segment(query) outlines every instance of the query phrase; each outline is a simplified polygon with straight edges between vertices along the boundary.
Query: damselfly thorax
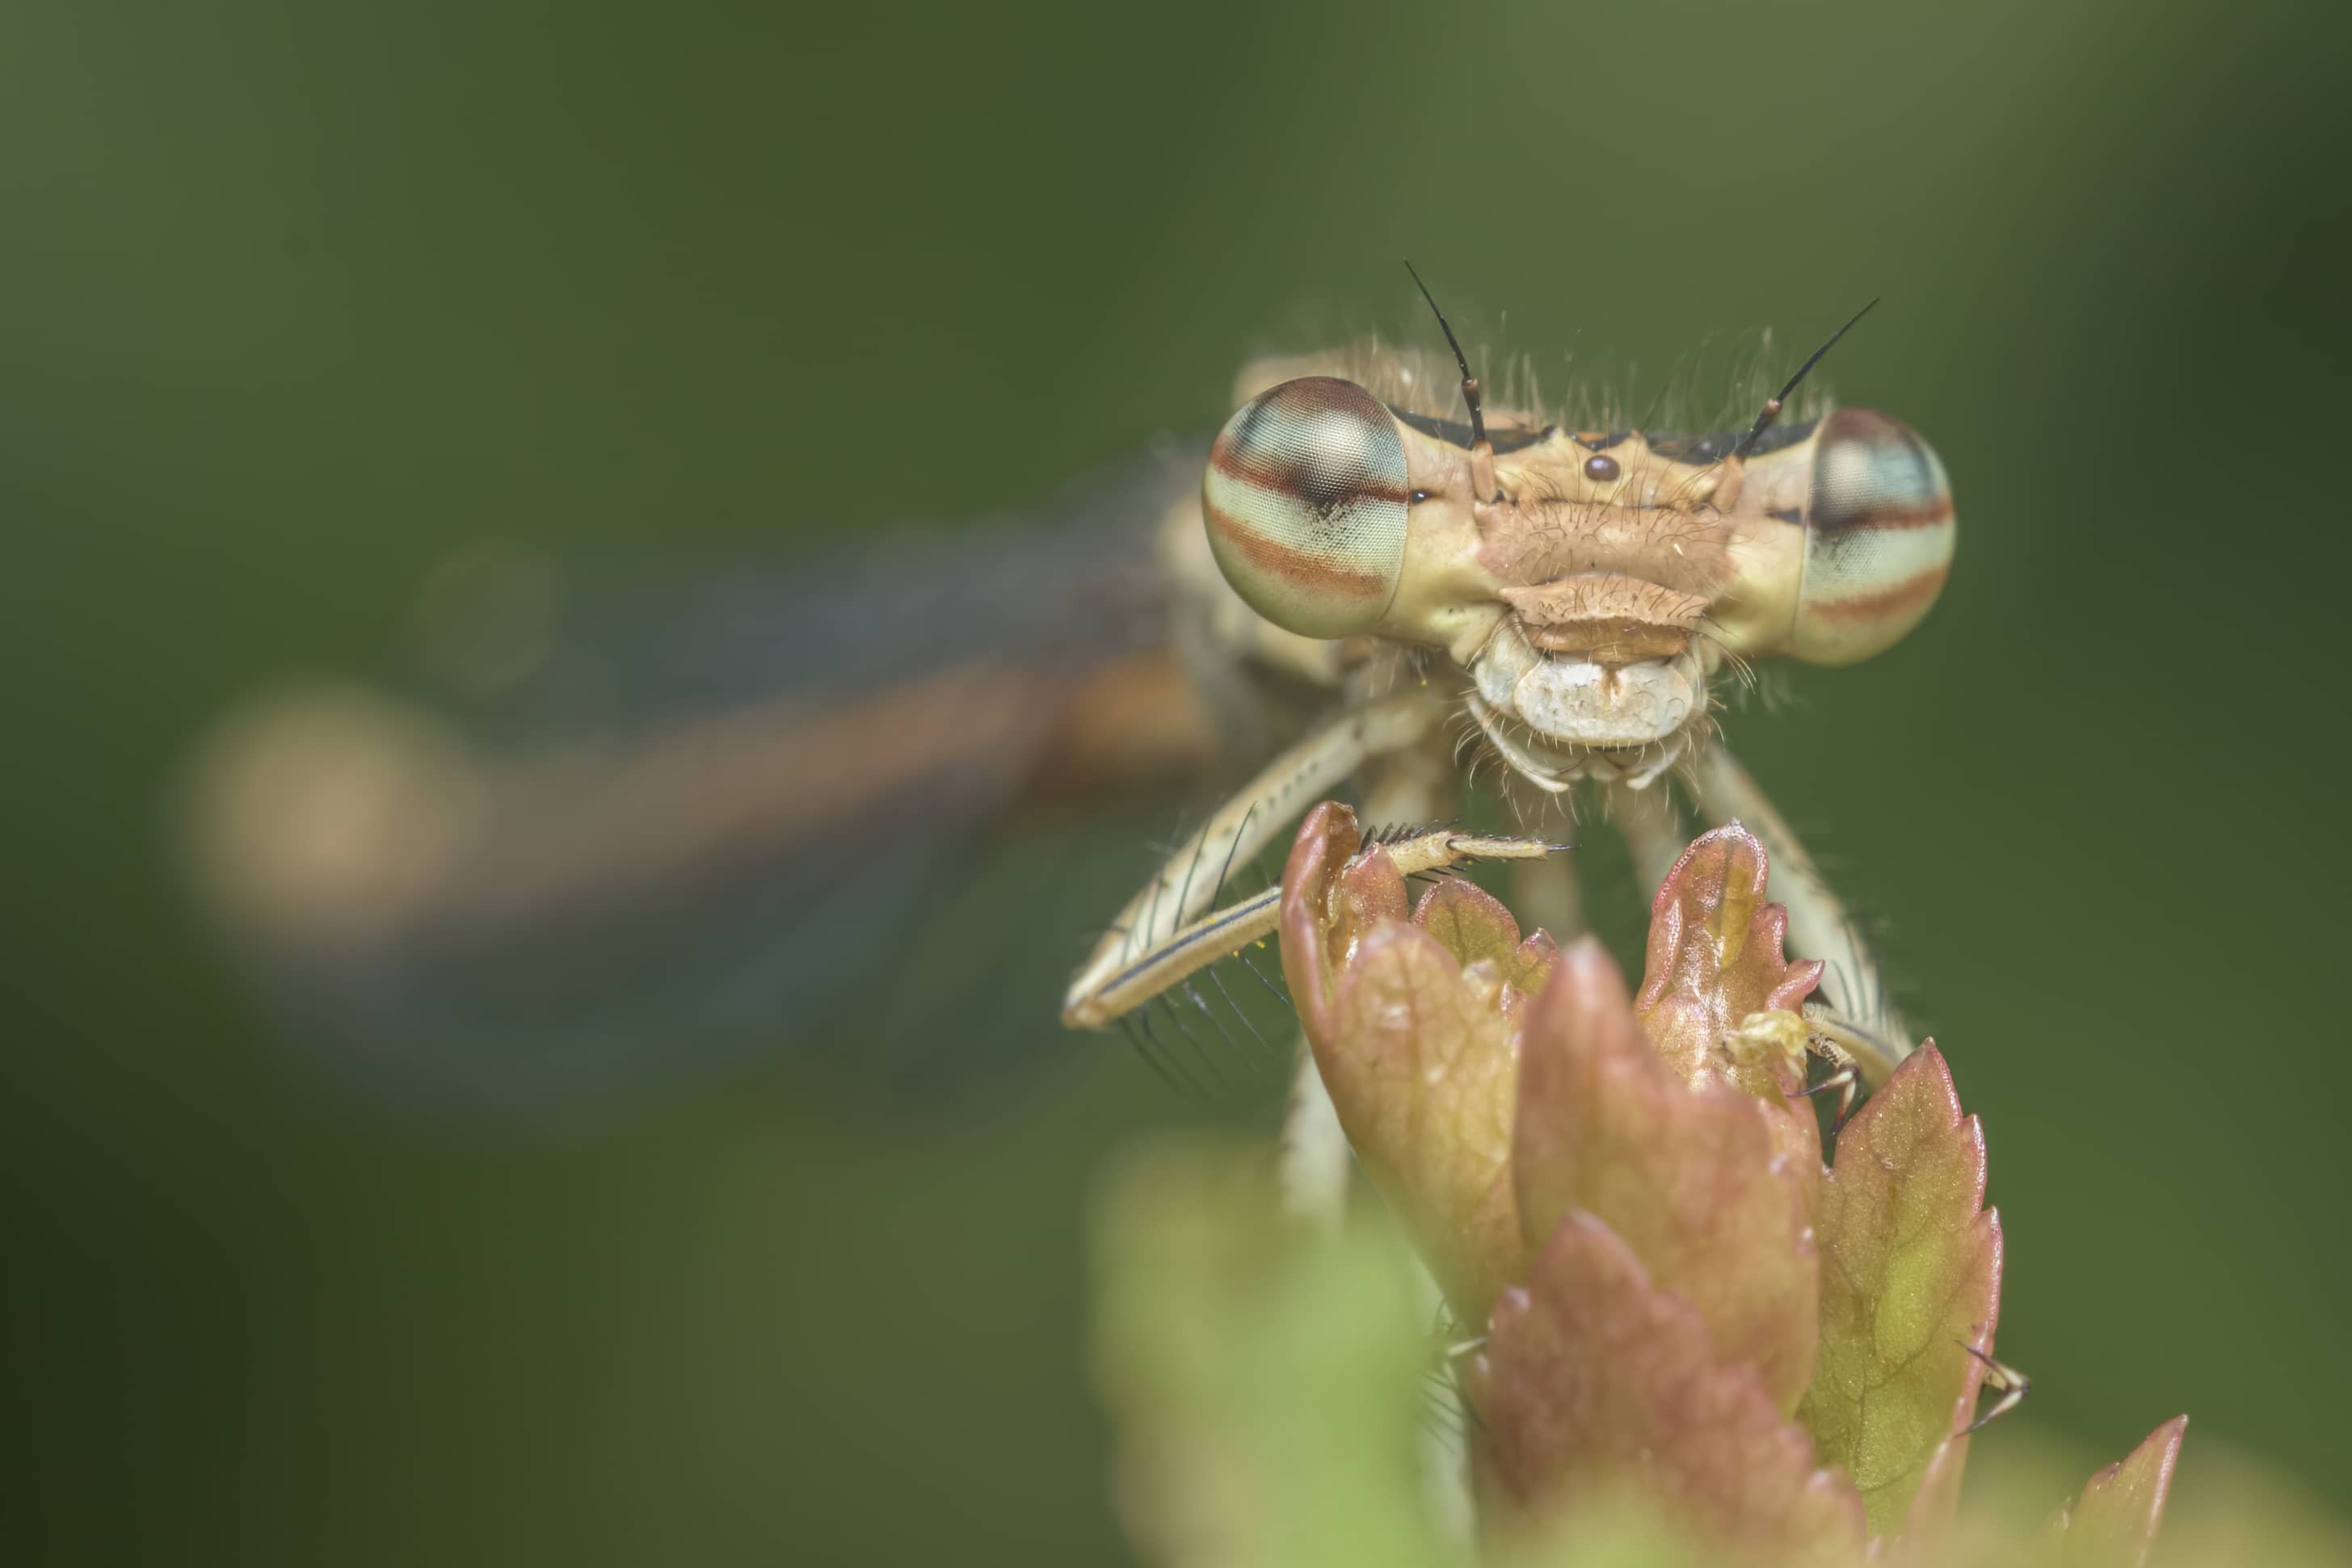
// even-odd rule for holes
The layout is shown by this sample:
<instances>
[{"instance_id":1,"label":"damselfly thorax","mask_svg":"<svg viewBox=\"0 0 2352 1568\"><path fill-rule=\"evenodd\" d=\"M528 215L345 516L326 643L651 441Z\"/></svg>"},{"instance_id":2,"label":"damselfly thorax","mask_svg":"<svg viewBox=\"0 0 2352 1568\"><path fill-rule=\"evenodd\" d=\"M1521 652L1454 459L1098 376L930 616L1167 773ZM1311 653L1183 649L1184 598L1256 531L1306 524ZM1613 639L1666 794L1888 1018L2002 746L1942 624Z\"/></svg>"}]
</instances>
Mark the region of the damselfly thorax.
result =
<instances>
[{"instance_id":1,"label":"damselfly thorax","mask_svg":"<svg viewBox=\"0 0 2352 1568\"><path fill-rule=\"evenodd\" d=\"M1716 733L1717 687L1763 659L1846 664L1888 648L1925 615L1944 583L1956 534L1950 490L1934 453L1900 422L1860 408L1780 423L1781 392L1747 431L1699 435L1570 427L1525 410L1482 411L1465 369L1472 420L1463 423L1423 405L1430 379L1407 363L1363 351L1328 361L1273 361L1243 372L1239 407L1211 449L1201 489L1163 518L1160 550L1195 615L1244 658L1320 677L1334 693L1334 713L1213 815L1115 922L1066 997L1066 1021L1103 1026L1260 934L1263 916L1204 918L1224 862L1255 850L1347 775L1362 773L1370 812L1380 819L1453 816L1453 768L1490 763L1530 834L1544 826L1541 804L1585 785L1625 833L1653 884L1686 837L1670 779L1709 817L1745 819L1772 846L1795 948L1837 970L1846 1007L1821 1009L1820 1028L1877 1078L1907 1049L1895 1021L1856 1001L1876 996L1875 962L1807 857ZM1528 896L1557 924L1577 920L1565 861L1527 873Z\"/></svg>"}]
</instances>

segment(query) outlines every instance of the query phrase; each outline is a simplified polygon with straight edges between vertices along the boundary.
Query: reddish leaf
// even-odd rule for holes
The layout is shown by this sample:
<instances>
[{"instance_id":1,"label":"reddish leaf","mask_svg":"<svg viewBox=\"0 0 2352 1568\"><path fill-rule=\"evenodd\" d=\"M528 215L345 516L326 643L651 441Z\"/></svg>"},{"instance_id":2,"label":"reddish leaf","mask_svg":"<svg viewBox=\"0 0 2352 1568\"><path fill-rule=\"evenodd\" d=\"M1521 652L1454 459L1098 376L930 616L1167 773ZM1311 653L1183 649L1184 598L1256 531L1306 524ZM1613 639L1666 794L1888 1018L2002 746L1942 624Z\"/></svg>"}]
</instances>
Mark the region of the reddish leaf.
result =
<instances>
[{"instance_id":1,"label":"reddish leaf","mask_svg":"<svg viewBox=\"0 0 2352 1568\"><path fill-rule=\"evenodd\" d=\"M1598 1219L1571 1212L1541 1253L1526 1287L1505 1291L1494 1311L1487 1346L1470 1369L1469 1390L1485 1443L1485 1475L1502 1500L1537 1516L1630 1489L1705 1541L1738 1547L1743 1556L1849 1552L1861 1547L1865 1527L1861 1502L1845 1479L1818 1468L1803 1431L1781 1417L1752 1371L1717 1364L1705 1321L1681 1296L1654 1287L1633 1252Z\"/></svg>"},{"instance_id":2,"label":"reddish leaf","mask_svg":"<svg viewBox=\"0 0 2352 1568\"><path fill-rule=\"evenodd\" d=\"M1280 926L1282 964L1303 1022L1311 1036L1324 1022L1332 988L1361 934L1381 917L1403 918L1406 906L1402 879L1382 856L1375 855L1349 873L1361 840L1352 810L1341 803L1325 802L1313 809L1302 823L1284 869ZM1392 901L1388 895L1389 882L1394 882Z\"/></svg>"},{"instance_id":3,"label":"reddish leaf","mask_svg":"<svg viewBox=\"0 0 2352 1568\"><path fill-rule=\"evenodd\" d=\"M1520 1274L1525 1254L1509 1170L1516 1077L1515 1022L1503 1007L1502 986L1487 965L1465 973L1434 938L1410 925L1392 923L1366 936L1339 986L1328 1033L1313 1041L1318 1065L1353 1148L1371 1179L1406 1222L1420 1250L1464 1322L1480 1322L1496 1291Z\"/></svg>"},{"instance_id":4,"label":"reddish leaf","mask_svg":"<svg viewBox=\"0 0 2352 1568\"><path fill-rule=\"evenodd\" d=\"M1819 982L1819 962L1790 962L1783 949L1787 911L1765 900L1769 865L1761 844L1736 822L1701 836L1680 857L1654 898L1643 986L1634 1007L1647 1034L1669 1064L1688 1082L1726 1081L1774 1107L1776 1142L1793 1160L1817 1165L1821 1155L1818 1130L1809 1102L1789 1096L1803 1085L1803 1062L1778 1051L1738 1049L1739 1026L1754 1013L1796 1011Z\"/></svg>"},{"instance_id":5,"label":"reddish leaf","mask_svg":"<svg viewBox=\"0 0 2352 1568\"><path fill-rule=\"evenodd\" d=\"M1587 937L1561 953L1549 987L1530 1009L1522 1044L1513 1171L1522 1234L1532 1251L1572 1209L1596 1217L1638 1258L1654 1285L1678 1292L1697 1309L1724 1363L1752 1366L1779 1414L1792 1412L1811 1378L1817 1333L1819 1265L1806 1211L1811 1169L1778 1155L1769 1123L1776 1114L1745 1093L1708 1079L1693 1087L1674 1074L1641 1035L1622 976L1600 946Z\"/></svg>"},{"instance_id":6,"label":"reddish leaf","mask_svg":"<svg viewBox=\"0 0 2352 1568\"><path fill-rule=\"evenodd\" d=\"M1874 1532L1889 1533L1905 1519L1932 1462L1939 1480L1924 1509L1934 1513L1957 1486L1966 1441L1938 1451L1970 1418L1984 1369L1964 1346L1990 1351L1998 1312L2002 1243L1997 1214L1981 1208L1986 1170L1983 1137L1975 1118L1963 1116L1948 1067L1931 1041L1901 1065L1840 1135L1833 1169L1819 1194L1815 1228L1823 1260L1820 1351L1816 1374L1799 1412L1825 1461L1844 1467L1863 1492Z\"/></svg>"},{"instance_id":7,"label":"reddish leaf","mask_svg":"<svg viewBox=\"0 0 2352 1568\"><path fill-rule=\"evenodd\" d=\"M2063 1536L2061 1560L2069 1564L2095 1565L2098 1568L2141 1568L2156 1538L2189 1418L2182 1415L2160 1426L2126 1458L2093 1475L2076 1502L2061 1515L2054 1527Z\"/></svg>"},{"instance_id":8,"label":"reddish leaf","mask_svg":"<svg viewBox=\"0 0 2352 1568\"><path fill-rule=\"evenodd\" d=\"M1357 840L1351 813L1326 805L1308 816L1285 873L1282 956L1320 1073L1360 1165L1400 1216L1462 1321L1482 1322L1495 1292L1523 1271L1525 1254L1509 1174L1520 998L1496 956L1464 964L1428 930L1403 921L1403 883L1382 849L1351 861ZM1520 940L1507 915L1483 895L1456 893L1425 903L1423 913L1480 951L1507 957L1513 974L1539 976L1548 968L1549 939Z\"/></svg>"},{"instance_id":9,"label":"reddish leaf","mask_svg":"<svg viewBox=\"0 0 2352 1568\"><path fill-rule=\"evenodd\" d=\"M1465 966L1481 958L1494 962L1502 979L1524 997L1541 992L1559 953L1550 937L1540 930L1522 940L1516 920L1500 902L1473 883L1449 876L1435 883L1422 898L1413 914L1413 923L1428 932Z\"/></svg>"}]
</instances>

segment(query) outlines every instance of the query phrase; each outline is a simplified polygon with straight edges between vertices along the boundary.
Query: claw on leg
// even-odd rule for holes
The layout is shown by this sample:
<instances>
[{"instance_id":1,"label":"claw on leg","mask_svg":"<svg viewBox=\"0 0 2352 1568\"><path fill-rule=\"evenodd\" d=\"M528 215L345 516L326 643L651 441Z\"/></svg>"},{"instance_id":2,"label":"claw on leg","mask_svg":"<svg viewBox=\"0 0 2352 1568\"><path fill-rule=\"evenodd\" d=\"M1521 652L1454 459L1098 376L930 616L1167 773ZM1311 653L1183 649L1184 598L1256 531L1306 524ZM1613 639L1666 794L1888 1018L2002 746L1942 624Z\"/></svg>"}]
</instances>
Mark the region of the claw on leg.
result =
<instances>
[{"instance_id":1,"label":"claw on leg","mask_svg":"<svg viewBox=\"0 0 2352 1568\"><path fill-rule=\"evenodd\" d=\"M1794 1092L1797 1097L1812 1098L1837 1089L1840 1092L1838 1108L1832 1120L1831 1130L1833 1134L1843 1127L1853 1112L1859 1082L1859 1075L1850 1059L1822 1082Z\"/></svg>"},{"instance_id":2,"label":"claw on leg","mask_svg":"<svg viewBox=\"0 0 2352 1568\"><path fill-rule=\"evenodd\" d=\"M1962 1348L1987 1368L1983 1385L1994 1391L1997 1398L1955 1436L1965 1436L1975 1433L2017 1406L2031 1391L2032 1382L2028 1376L1964 1341L1958 1341Z\"/></svg>"},{"instance_id":3,"label":"claw on leg","mask_svg":"<svg viewBox=\"0 0 2352 1568\"><path fill-rule=\"evenodd\" d=\"M1804 1008L1804 1019L1810 1034L1811 1049L1840 1064L1853 1068L1870 1086L1883 1084L1911 1050L1907 1043L1860 1024L1843 1013L1823 1004L1812 1003Z\"/></svg>"}]
</instances>

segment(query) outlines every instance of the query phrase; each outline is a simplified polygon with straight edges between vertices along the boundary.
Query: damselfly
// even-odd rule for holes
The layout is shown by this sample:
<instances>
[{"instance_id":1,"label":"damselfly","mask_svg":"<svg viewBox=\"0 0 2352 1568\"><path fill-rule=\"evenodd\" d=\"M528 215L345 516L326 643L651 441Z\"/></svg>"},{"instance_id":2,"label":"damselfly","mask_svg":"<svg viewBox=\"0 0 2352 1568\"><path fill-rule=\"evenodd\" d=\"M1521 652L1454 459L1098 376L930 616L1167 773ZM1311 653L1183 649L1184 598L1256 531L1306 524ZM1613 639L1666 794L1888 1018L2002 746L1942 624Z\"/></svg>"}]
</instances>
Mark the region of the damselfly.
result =
<instances>
[{"instance_id":1,"label":"damselfly","mask_svg":"<svg viewBox=\"0 0 2352 1568\"><path fill-rule=\"evenodd\" d=\"M614 608L567 607L554 567L536 553L488 548L454 562L426 594L426 643L455 682L429 699L349 683L308 683L236 709L208 737L185 792L187 840L204 900L310 1037L440 1097L526 1103L656 1074L680 1030L761 1051L893 913L920 902L952 851L994 821L1053 801L1264 766L1181 842L1104 936L1065 997L1066 1022L1104 1027L1236 945L1199 932L1228 878L1316 800L1355 779L1368 822L1424 822L1456 816L1467 779L1501 800L1505 834L1557 839L1572 796L1620 828L1652 885L1692 831L1676 791L1707 821L1740 818L1768 842L1794 952L1827 961L1844 1006L1818 1009L1817 1030L1879 1077L1906 1050L1900 1027L1876 1008L1876 960L1780 817L1716 733L1719 690L1767 658L1846 664L1885 649L1927 613L1955 540L1950 492L1937 457L1904 424L1861 409L1781 418L1815 353L1742 430L1694 434L1550 419L1528 405L1488 408L1471 373L1430 374L1428 357L1368 344L1328 355L1253 362L1236 382L1239 409L1213 444L1168 440L1033 518L885 544L822 570L734 572L625 592ZM1558 932L1580 923L1571 856L1515 867L1520 904Z\"/></svg>"},{"instance_id":2,"label":"damselfly","mask_svg":"<svg viewBox=\"0 0 2352 1568\"><path fill-rule=\"evenodd\" d=\"M1589 784L1608 801L1651 885L1661 878L1685 833L1658 781L1679 769L1708 816L1747 819L1773 849L1794 946L1875 991L1875 962L1783 821L1714 732L1711 680L1759 657L1847 664L1884 650L1918 622L1942 588L1956 536L1950 490L1933 452L1900 423L1861 409L1782 424L1785 403L1843 327L1767 401L1745 432L1693 436L1618 430L1571 431L1523 411L1498 415L1490 433L1480 388L1449 329L1466 424L1415 410L1412 377L1379 364L1348 377L1310 366L1245 400L1211 449L1195 526L1189 507L1168 525L1178 542L1200 538L1226 590L1255 619L1227 608L1231 640L1255 640L1255 657L1318 672L1345 700L1201 827L1125 910L1069 990L1066 1021L1100 1026L1271 927L1265 902L1194 923L1215 894L1198 866L1255 852L1306 804L1361 770L1375 816L1433 816L1446 798L1444 761L1468 745L1496 759L1519 804ZM1828 1046L1881 1079L1907 1048L1897 1029L1821 1008L1815 1021ZM1558 887L1530 900L1573 925L1573 902ZM1196 556L1189 573L1193 594L1213 600L1217 588ZM1535 877L1569 875L1563 860L1527 867Z\"/></svg>"}]
</instances>

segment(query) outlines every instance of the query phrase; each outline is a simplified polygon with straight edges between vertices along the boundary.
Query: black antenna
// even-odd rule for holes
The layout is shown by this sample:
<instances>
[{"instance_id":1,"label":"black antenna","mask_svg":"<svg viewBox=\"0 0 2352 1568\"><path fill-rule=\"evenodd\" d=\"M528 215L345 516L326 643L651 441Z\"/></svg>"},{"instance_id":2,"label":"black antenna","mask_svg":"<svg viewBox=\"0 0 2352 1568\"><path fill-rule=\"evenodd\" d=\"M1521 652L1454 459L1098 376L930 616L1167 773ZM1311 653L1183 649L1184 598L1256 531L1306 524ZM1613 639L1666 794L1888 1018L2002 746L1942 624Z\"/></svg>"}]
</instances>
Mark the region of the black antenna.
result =
<instances>
[{"instance_id":1,"label":"black antenna","mask_svg":"<svg viewBox=\"0 0 2352 1568\"><path fill-rule=\"evenodd\" d=\"M1474 445L1487 445L1487 437L1484 423L1479 382L1470 371L1457 340L1430 292L1407 258L1404 265L1434 315L1455 359L1462 376L1462 392L1468 409Z\"/></svg>"},{"instance_id":2,"label":"black antenna","mask_svg":"<svg viewBox=\"0 0 2352 1568\"><path fill-rule=\"evenodd\" d=\"M1774 396L1767 401L1752 425L1730 455L1733 458L1744 458L1757 441L1777 420L1790 396L1833 346L1881 301L1874 298L1835 332L1811 354Z\"/></svg>"}]
</instances>

